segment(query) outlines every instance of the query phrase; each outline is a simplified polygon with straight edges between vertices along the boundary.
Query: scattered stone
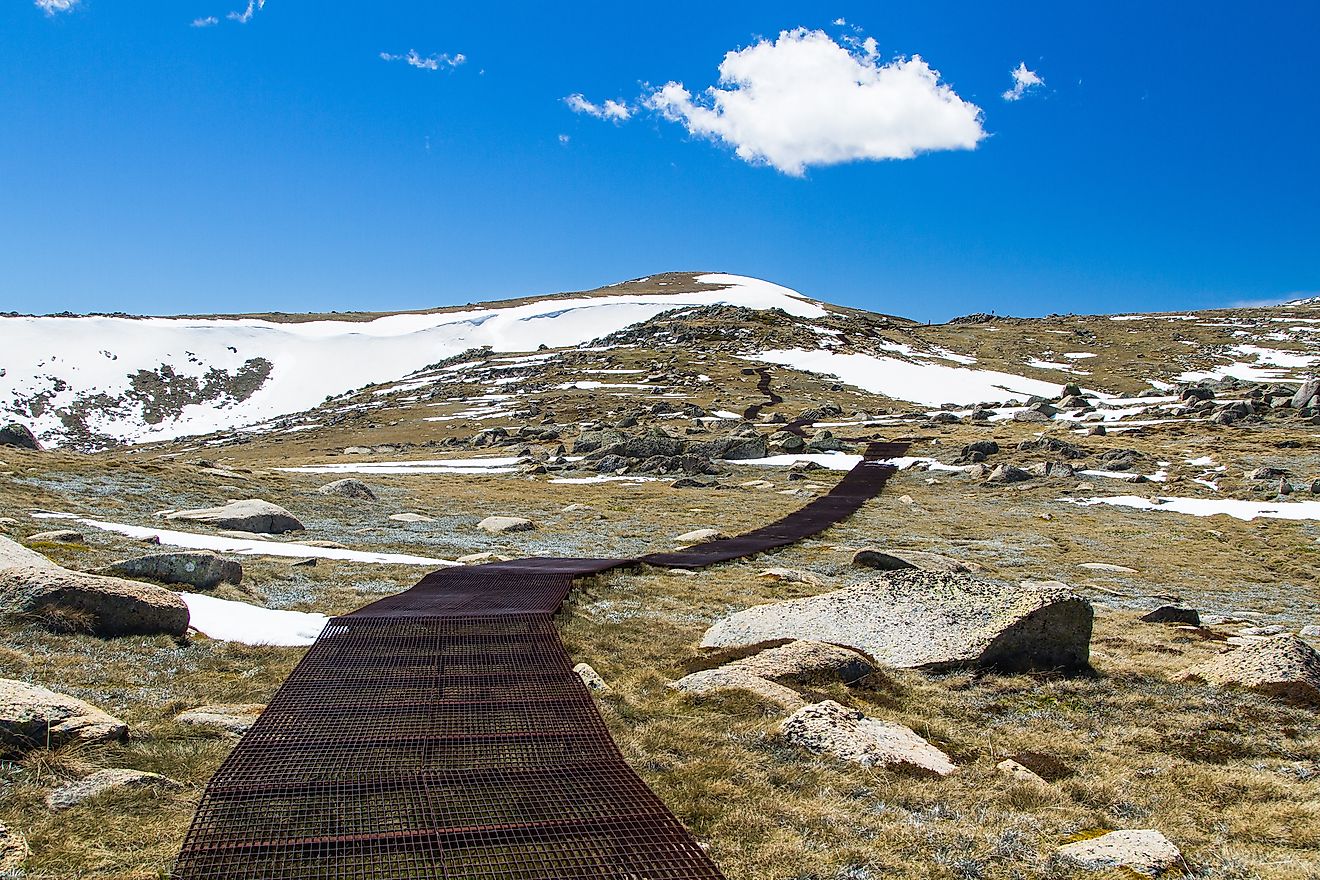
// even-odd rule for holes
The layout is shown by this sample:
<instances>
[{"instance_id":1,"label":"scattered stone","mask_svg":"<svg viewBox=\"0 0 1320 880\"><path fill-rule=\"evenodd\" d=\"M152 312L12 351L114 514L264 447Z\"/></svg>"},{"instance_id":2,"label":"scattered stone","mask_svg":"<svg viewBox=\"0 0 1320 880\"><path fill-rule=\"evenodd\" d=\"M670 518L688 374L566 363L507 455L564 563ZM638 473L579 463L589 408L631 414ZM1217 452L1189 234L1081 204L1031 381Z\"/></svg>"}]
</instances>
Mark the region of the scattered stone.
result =
<instances>
[{"instance_id":1,"label":"scattered stone","mask_svg":"<svg viewBox=\"0 0 1320 880\"><path fill-rule=\"evenodd\" d=\"M739 484L741 488L756 489L770 489L774 488L775 484L769 481L757 479L755 480L747 481Z\"/></svg>"},{"instance_id":2,"label":"scattered stone","mask_svg":"<svg viewBox=\"0 0 1320 880\"><path fill-rule=\"evenodd\" d=\"M511 532L517 532L533 530L537 526L530 520L525 518L512 516L491 516L480 521L476 526L484 531L494 534L501 534Z\"/></svg>"},{"instance_id":3,"label":"scattered stone","mask_svg":"<svg viewBox=\"0 0 1320 880\"><path fill-rule=\"evenodd\" d=\"M175 716L174 720L181 724L215 729L239 737L252 726L265 708L263 704L216 704L202 706L187 710Z\"/></svg>"},{"instance_id":4,"label":"scattered stone","mask_svg":"<svg viewBox=\"0 0 1320 880\"><path fill-rule=\"evenodd\" d=\"M1072 465L1065 462L1045 462L1032 465L1025 469L1033 477L1064 478L1071 478L1075 476L1076 472Z\"/></svg>"},{"instance_id":5,"label":"scattered stone","mask_svg":"<svg viewBox=\"0 0 1320 880\"><path fill-rule=\"evenodd\" d=\"M1303 637L1312 638L1320 638L1320 625L1306 625L1300 630L1299 635Z\"/></svg>"},{"instance_id":6,"label":"scattered stone","mask_svg":"<svg viewBox=\"0 0 1320 880\"><path fill-rule=\"evenodd\" d=\"M856 552L851 560L854 565L886 571L909 569L968 573L981 570L981 566L975 563L966 562L931 552L902 550L884 551L872 548L865 548Z\"/></svg>"},{"instance_id":7,"label":"scattered stone","mask_svg":"<svg viewBox=\"0 0 1320 880\"><path fill-rule=\"evenodd\" d=\"M673 539L680 544L696 544L711 541L724 539L728 536L716 528L703 528L694 530L677 536Z\"/></svg>"},{"instance_id":8,"label":"scattered stone","mask_svg":"<svg viewBox=\"0 0 1320 880\"><path fill-rule=\"evenodd\" d=\"M1059 582L1026 582L1017 586L955 573L908 570L891 572L869 583L808 598L756 606L722 618L704 633L702 647L740 647L780 639L805 639L852 647L888 667L936 669L983 666L1011 669L1077 669L1087 667L1093 614L1090 603Z\"/></svg>"},{"instance_id":9,"label":"scattered stone","mask_svg":"<svg viewBox=\"0 0 1320 880\"><path fill-rule=\"evenodd\" d=\"M455 561L466 565L471 564L481 564L496 561L498 557L494 553L488 552L481 552L479 553L469 554L458 557Z\"/></svg>"},{"instance_id":10,"label":"scattered stone","mask_svg":"<svg viewBox=\"0 0 1320 880\"><path fill-rule=\"evenodd\" d=\"M128 769L102 769L50 792L46 797L48 808L57 812L65 810L108 792L133 788L152 787L178 789L184 787L179 783L159 774Z\"/></svg>"},{"instance_id":11,"label":"scattered stone","mask_svg":"<svg viewBox=\"0 0 1320 880\"><path fill-rule=\"evenodd\" d=\"M26 839L19 833L10 829L0 822L0 875L17 874L30 852Z\"/></svg>"},{"instance_id":12,"label":"scattered stone","mask_svg":"<svg viewBox=\"0 0 1320 880\"><path fill-rule=\"evenodd\" d=\"M186 633L190 613L180 597L167 589L136 581L75 571L58 566L45 557L0 536L0 608L12 613L32 615L54 630L85 631L104 636L168 634L180 638Z\"/></svg>"},{"instance_id":13,"label":"scattered stone","mask_svg":"<svg viewBox=\"0 0 1320 880\"><path fill-rule=\"evenodd\" d=\"M1311 378L1301 385L1291 399L1290 404L1293 409L1301 409L1311 406L1316 406L1320 403L1317 399L1320 395L1320 378Z\"/></svg>"},{"instance_id":14,"label":"scattered stone","mask_svg":"<svg viewBox=\"0 0 1320 880\"><path fill-rule=\"evenodd\" d=\"M42 447L31 430L20 423L14 422L0 428L0 446L14 447L36 451L42 451Z\"/></svg>"},{"instance_id":15,"label":"scattered stone","mask_svg":"<svg viewBox=\"0 0 1320 880\"><path fill-rule=\"evenodd\" d=\"M1287 476L1288 471L1280 468L1269 466L1261 466L1244 473L1244 477L1249 480L1258 481L1271 481L1278 480Z\"/></svg>"},{"instance_id":16,"label":"scattered stone","mask_svg":"<svg viewBox=\"0 0 1320 880\"><path fill-rule=\"evenodd\" d=\"M762 570L759 576L778 581L790 583L801 583L813 586L825 586L825 580L814 574L793 569L776 567Z\"/></svg>"},{"instance_id":17,"label":"scattered stone","mask_svg":"<svg viewBox=\"0 0 1320 880\"><path fill-rule=\"evenodd\" d=\"M75 530L54 530L28 535L27 542L65 543L70 544L86 544L86 538L84 534Z\"/></svg>"},{"instance_id":18,"label":"scattered stone","mask_svg":"<svg viewBox=\"0 0 1320 880\"><path fill-rule=\"evenodd\" d=\"M1116 564L1099 562L1090 562L1086 563L1079 563L1078 567L1094 571L1099 571L1113 573L1137 573L1136 569Z\"/></svg>"},{"instance_id":19,"label":"scattered stone","mask_svg":"<svg viewBox=\"0 0 1320 880\"><path fill-rule=\"evenodd\" d=\"M1026 470L1012 465L1002 464L995 467L988 476L987 482L996 483L1014 483L1026 481L1032 479L1032 474Z\"/></svg>"},{"instance_id":20,"label":"scattered stone","mask_svg":"<svg viewBox=\"0 0 1320 880\"><path fill-rule=\"evenodd\" d=\"M42 687L10 679L0 679L0 753L21 752L36 748L55 748L71 742L99 742L124 739L128 729L124 722L77 698L57 693Z\"/></svg>"},{"instance_id":21,"label":"scattered stone","mask_svg":"<svg viewBox=\"0 0 1320 880\"><path fill-rule=\"evenodd\" d=\"M573 670L583 682L586 687L590 690L600 692L608 691L610 689L601 676L588 663L582 662L575 665Z\"/></svg>"},{"instance_id":22,"label":"scattered stone","mask_svg":"<svg viewBox=\"0 0 1320 880\"><path fill-rule=\"evenodd\" d=\"M1163 605L1141 617L1142 621L1150 623L1173 624L1197 626L1201 625L1200 615L1196 609L1175 605Z\"/></svg>"},{"instance_id":23,"label":"scattered stone","mask_svg":"<svg viewBox=\"0 0 1320 880\"><path fill-rule=\"evenodd\" d=\"M843 761L920 775L942 777L952 774L957 769L946 754L904 726L867 717L857 710L845 707L831 699L800 708L781 724L780 733L788 741L818 753L827 753Z\"/></svg>"},{"instance_id":24,"label":"scattered stone","mask_svg":"<svg viewBox=\"0 0 1320 880\"><path fill-rule=\"evenodd\" d=\"M434 518L416 513L401 513L388 516L390 520L405 523L412 523L435 522Z\"/></svg>"},{"instance_id":25,"label":"scattered stone","mask_svg":"<svg viewBox=\"0 0 1320 880\"><path fill-rule=\"evenodd\" d=\"M202 590L212 589L223 583L238 585L242 582L243 570L240 563L224 559L217 554L205 551L185 551L154 554L114 562L106 568L108 573L129 577L146 578L164 583L189 585Z\"/></svg>"},{"instance_id":26,"label":"scattered stone","mask_svg":"<svg viewBox=\"0 0 1320 880\"><path fill-rule=\"evenodd\" d=\"M1186 670L1180 678L1203 681L1216 686L1245 689L1294 704L1320 706L1320 655L1309 644L1290 634L1272 637L1245 644L1215 658Z\"/></svg>"},{"instance_id":27,"label":"scattered stone","mask_svg":"<svg viewBox=\"0 0 1320 880\"><path fill-rule=\"evenodd\" d=\"M359 500L376 501L377 497L371 487L358 479L346 478L331 482L318 488L319 494L330 495Z\"/></svg>"},{"instance_id":28,"label":"scattered stone","mask_svg":"<svg viewBox=\"0 0 1320 880\"><path fill-rule=\"evenodd\" d=\"M1013 780L1019 782L1044 785L1048 784L1043 778L1025 766L1012 759L1005 759L996 765L997 771Z\"/></svg>"},{"instance_id":29,"label":"scattered stone","mask_svg":"<svg viewBox=\"0 0 1320 880\"><path fill-rule=\"evenodd\" d=\"M744 669L726 666L693 673L669 684L671 688L687 693L701 695L729 689L745 690L770 703L790 711L796 710L806 705L806 701L794 690Z\"/></svg>"},{"instance_id":30,"label":"scattered stone","mask_svg":"<svg viewBox=\"0 0 1320 880\"><path fill-rule=\"evenodd\" d=\"M319 564L319 560L314 557L307 557L305 558L301 558L291 561L288 563L290 567L315 567Z\"/></svg>"},{"instance_id":31,"label":"scattered stone","mask_svg":"<svg viewBox=\"0 0 1320 880\"><path fill-rule=\"evenodd\" d=\"M172 512L165 515L166 519L199 522L220 528L252 533L277 534L303 530L303 524L286 509L273 503L258 499L232 500L224 506Z\"/></svg>"},{"instance_id":32,"label":"scattered stone","mask_svg":"<svg viewBox=\"0 0 1320 880\"><path fill-rule=\"evenodd\" d=\"M1089 870L1125 869L1141 874L1155 876L1177 865L1182 859L1181 851L1160 832L1153 830L1118 830L1097 837L1068 844L1058 848L1058 854L1063 860Z\"/></svg>"}]
</instances>

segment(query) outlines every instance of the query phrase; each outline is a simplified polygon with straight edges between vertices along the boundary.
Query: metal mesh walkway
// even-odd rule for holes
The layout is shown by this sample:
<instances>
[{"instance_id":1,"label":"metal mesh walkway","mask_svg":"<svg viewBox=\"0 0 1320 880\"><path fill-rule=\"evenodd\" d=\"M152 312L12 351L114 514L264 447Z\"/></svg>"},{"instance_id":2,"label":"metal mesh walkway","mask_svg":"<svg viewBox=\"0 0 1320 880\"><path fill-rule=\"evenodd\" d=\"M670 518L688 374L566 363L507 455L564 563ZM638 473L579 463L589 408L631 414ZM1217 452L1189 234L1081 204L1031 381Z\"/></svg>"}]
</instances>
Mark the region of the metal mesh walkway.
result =
<instances>
[{"instance_id":1,"label":"metal mesh walkway","mask_svg":"<svg viewBox=\"0 0 1320 880\"><path fill-rule=\"evenodd\" d=\"M571 589L573 578L639 562L693 568L779 547L821 531L848 516L881 490L893 468L875 460L902 454L905 444L870 444L866 458L828 494L776 523L741 536L640 559L531 559L436 571L410 589L333 620L210 781L174 869L175 880L286 878L290 880L430 878L676 880L722 877L694 839L623 760L561 642L552 618Z\"/></svg>"}]
</instances>

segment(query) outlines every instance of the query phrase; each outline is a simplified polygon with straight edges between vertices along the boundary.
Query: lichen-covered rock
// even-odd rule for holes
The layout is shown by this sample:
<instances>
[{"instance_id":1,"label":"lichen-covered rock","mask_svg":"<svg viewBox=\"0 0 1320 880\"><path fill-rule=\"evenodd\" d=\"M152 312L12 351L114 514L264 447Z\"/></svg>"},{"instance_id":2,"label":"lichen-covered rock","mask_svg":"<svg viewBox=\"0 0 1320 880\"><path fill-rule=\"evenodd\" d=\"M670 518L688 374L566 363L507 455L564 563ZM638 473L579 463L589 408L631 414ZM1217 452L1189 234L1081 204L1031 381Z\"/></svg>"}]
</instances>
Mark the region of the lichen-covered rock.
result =
<instances>
[{"instance_id":1,"label":"lichen-covered rock","mask_svg":"<svg viewBox=\"0 0 1320 880\"><path fill-rule=\"evenodd\" d=\"M1196 609L1177 605L1165 604L1155 609L1140 618L1143 622L1169 624L1176 624L1196 626L1200 626L1200 615Z\"/></svg>"},{"instance_id":2,"label":"lichen-covered rock","mask_svg":"<svg viewBox=\"0 0 1320 880\"><path fill-rule=\"evenodd\" d=\"M837 645L803 640L799 640L768 649L725 665L725 669L739 669L776 681L806 682L825 678L837 679L850 684L857 682L876 671L873 664L857 651Z\"/></svg>"},{"instance_id":3,"label":"lichen-covered rock","mask_svg":"<svg viewBox=\"0 0 1320 880\"><path fill-rule=\"evenodd\" d=\"M883 667L944 669L968 666L988 666L1012 670L1086 668L1094 612L1089 603L1058 582L1031 582L1015 585L954 573L907 570L888 573L869 583L808 598L756 606L721 619L703 635L702 647L740 647L781 639L803 639L847 646L865 653Z\"/></svg>"},{"instance_id":4,"label":"lichen-covered rock","mask_svg":"<svg viewBox=\"0 0 1320 880\"><path fill-rule=\"evenodd\" d=\"M358 479L346 478L331 482L318 488L318 493L359 500L374 501L378 498L371 487Z\"/></svg>"},{"instance_id":5,"label":"lichen-covered rock","mask_svg":"<svg viewBox=\"0 0 1320 880\"><path fill-rule=\"evenodd\" d=\"M893 571L913 568L934 571L961 572L969 573L979 570L981 566L935 553L922 551L900 550L884 551L873 548L863 548L855 553L852 559L853 565L887 571Z\"/></svg>"},{"instance_id":6,"label":"lichen-covered rock","mask_svg":"<svg viewBox=\"0 0 1320 880\"><path fill-rule=\"evenodd\" d=\"M701 528L678 535L674 539L677 543L684 544L696 544L726 538L725 534L717 529L711 528Z\"/></svg>"},{"instance_id":7,"label":"lichen-covered rock","mask_svg":"<svg viewBox=\"0 0 1320 880\"><path fill-rule=\"evenodd\" d=\"M104 636L165 634L180 637L186 632L189 620L188 608L179 596L163 588L135 581L74 571L59 566L44 557L0 536L0 611L11 614L31 615L57 629L89 632Z\"/></svg>"},{"instance_id":8,"label":"lichen-covered rock","mask_svg":"<svg viewBox=\"0 0 1320 880\"><path fill-rule=\"evenodd\" d=\"M220 528L252 533L277 534L303 530L304 526L294 515L281 506L259 499L233 500L222 506L172 512L166 515L166 519L199 522Z\"/></svg>"},{"instance_id":9,"label":"lichen-covered rock","mask_svg":"<svg viewBox=\"0 0 1320 880\"><path fill-rule=\"evenodd\" d=\"M601 692L609 690L608 686L603 679L592 666L584 662L580 662L574 666L573 670L579 677L587 688L594 691Z\"/></svg>"},{"instance_id":10,"label":"lichen-covered rock","mask_svg":"<svg viewBox=\"0 0 1320 880\"><path fill-rule=\"evenodd\" d=\"M529 519L513 516L489 516L477 523L479 529L496 534L534 530L537 526Z\"/></svg>"},{"instance_id":11,"label":"lichen-covered rock","mask_svg":"<svg viewBox=\"0 0 1320 880\"><path fill-rule=\"evenodd\" d=\"M819 576L812 573L783 567L774 567L760 571L760 577L787 583L801 583L813 586L825 586L825 580Z\"/></svg>"},{"instance_id":12,"label":"lichen-covered rock","mask_svg":"<svg viewBox=\"0 0 1320 880\"><path fill-rule=\"evenodd\" d=\"M1307 706L1320 706L1320 653L1296 636L1286 634L1243 645L1185 671L1181 678L1202 681L1218 686L1249 690L1287 702Z\"/></svg>"},{"instance_id":13,"label":"lichen-covered rock","mask_svg":"<svg viewBox=\"0 0 1320 880\"><path fill-rule=\"evenodd\" d=\"M211 589L223 583L238 585L242 582L243 570L240 563L225 559L214 553L203 551L184 551L154 554L118 561L107 567L109 573L130 577L147 578L165 583L189 585L199 589Z\"/></svg>"},{"instance_id":14,"label":"lichen-covered rock","mask_svg":"<svg viewBox=\"0 0 1320 880\"><path fill-rule=\"evenodd\" d=\"M1159 831L1148 830L1118 830L1096 837L1071 843L1058 848L1058 854L1063 860L1083 868L1096 871L1122 869L1151 876L1155 876L1177 865L1183 857L1177 847Z\"/></svg>"},{"instance_id":15,"label":"lichen-covered rock","mask_svg":"<svg viewBox=\"0 0 1320 880\"><path fill-rule=\"evenodd\" d=\"M15 753L46 747L54 748L74 741L99 742L125 738L128 728L124 722L81 700L34 685L10 679L0 679L0 752Z\"/></svg>"},{"instance_id":16,"label":"lichen-covered rock","mask_svg":"<svg viewBox=\"0 0 1320 880\"><path fill-rule=\"evenodd\" d=\"M845 707L831 699L800 708L781 724L780 733L786 740L815 752L829 754L843 761L918 775L945 777L957 770L947 755L905 726L867 717L860 711Z\"/></svg>"},{"instance_id":17,"label":"lichen-covered rock","mask_svg":"<svg viewBox=\"0 0 1320 880\"><path fill-rule=\"evenodd\" d=\"M174 720L182 724L215 729L234 736L240 736L252 726L265 708L264 704L216 704L202 706L187 710L176 715Z\"/></svg>"},{"instance_id":18,"label":"lichen-covered rock","mask_svg":"<svg viewBox=\"0 0 1320 880\"><path fill-rule=\"evenodd\" d=\"M175 789L183 788L181 784L160 774L128 769L103 769L60 787L47 795L47 805L53 811L62 811L109 792L132 788L153 787Z\"/></svg>"}]
</instances>

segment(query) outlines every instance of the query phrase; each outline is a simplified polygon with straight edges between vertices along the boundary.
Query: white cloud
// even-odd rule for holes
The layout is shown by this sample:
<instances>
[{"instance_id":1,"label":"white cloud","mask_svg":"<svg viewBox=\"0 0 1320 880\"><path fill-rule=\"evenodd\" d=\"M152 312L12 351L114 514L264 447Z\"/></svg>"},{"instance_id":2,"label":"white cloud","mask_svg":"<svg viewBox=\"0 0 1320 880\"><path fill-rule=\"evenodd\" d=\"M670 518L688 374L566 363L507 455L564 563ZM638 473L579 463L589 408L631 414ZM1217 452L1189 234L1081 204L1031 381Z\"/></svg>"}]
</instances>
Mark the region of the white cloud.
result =
<instances>
[{"instance_id":1,"label":"white cloud","mask_svg":"<svg viewBox=\"0 0 1320 880\"><path fill-rule=\"evenodd\" d=\"M52 16L61 12L67 12L73 9L81 0L35 0L35 5L44 11L47 16Z\"/></svg>"},{"instance_id":2,"label":"white cloud","mask_svg":"<svg viewBox=\"0 0 1320 880\"><path fill-rule=\"evenodd\" d=\"M191 22L191 27L198 28L203 28L213 26L219 23L219 19L213 15L195 19Z\"/></svg>"},{"instance_id":3,"label":"white cloud","mask_svg":"<svg viewBox=\"0 0 1320 880\"><path fill-rule=\"evenodd\" d=\"M567 134L562 134L562 133L558 135L558 140L560 144L567 145L571 141L571 137Z\"/></svg>"},{"instance_id":4,"label":"white cloud","mask_svg":"<svg viewBox=\"0 0 1320 880\"><path fill-rule=\"evenodd\" d=\"M606 119L617 122L625 121L631 117L634 111L625 102L607 99L599 105L588 100L581 93L568 96L562 100L576 113L583 113L599 119Z\"/></svg>"},{"instance_id":5,"label":"white cloud","mask_svg":"<svg viewBox=\"0 0 1320 880\"><path fill-rule=\"evenodd\" d=\"M243 13L230 11L227 15L227 19L243 24L250 22L256 13L264 8L265 0L249 0Z\"/></svg>"},{"instance_id":6,"label":"white cloud","mask_svg":"<svg viewBox=\"0 0 1320 880\"><path fill-rule=\"evenodd\" d=\"M651 93L645 105L684 125L690 133L730 144L743 161L771 166L787 174L801 176L807 167L863 160L904 159L935 150L973 149L984 136L981 108L960 98L919 55L880 63L873 39L851 50L822 32L798 28L744 49L729 52L719 66L719 87L710 87L697 100L680 82L670 82Z\"/></svg>"},{"instance_id":7,"label":"white cloud","mask_svg":"<svg viewBox=\"0 0 1320 880\"><path fill-rule=\"evenodd\" d=\"M381 59L387 61L403 61L415 68L434 71L442 69L453 69L467 62L467 57L461 53L450 55L445 53L422 56L414 50L410 49L405 55L393 54L385 52L378 53Z\"/></svg>"},{"instance_id":8,"label":"white cloud","mask_svg":"<svg viewBox=\"0 0 1320 880\"><path fill-rule=\"evenodd\" d=\"M1027 68L1024 62L1020 62L1018 67L1010 72L1013 79L1013 87L1002 94L1002 98L1007 101L1015 101L1021 99L1029 89L1044 85L1044 80L1035 72Z\"/></svg>"}]
</instances>

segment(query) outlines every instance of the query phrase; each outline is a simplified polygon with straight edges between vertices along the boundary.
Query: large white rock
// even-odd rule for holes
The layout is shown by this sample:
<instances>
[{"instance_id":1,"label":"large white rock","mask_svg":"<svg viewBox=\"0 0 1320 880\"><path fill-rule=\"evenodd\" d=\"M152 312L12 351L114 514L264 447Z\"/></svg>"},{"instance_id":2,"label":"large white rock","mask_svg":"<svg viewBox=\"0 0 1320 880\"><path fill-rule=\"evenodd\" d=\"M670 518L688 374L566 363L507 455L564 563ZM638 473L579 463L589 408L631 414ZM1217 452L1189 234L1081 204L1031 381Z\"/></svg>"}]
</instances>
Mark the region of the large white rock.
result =
<instances>
[{"instance_id":1,"label":"large white rock","mask_svg":"<svg viewBox=\"0 0 1320 880\"><path fill-rule=\"evenodd\" d=\"M1013 670L1082 668L1088 664L1093 612L1090 603L1059 582L1008 584L957 573L906 570L891 572L867 584L807 598L756 606L723 618L707 630L702 639L702 647L741 647L782 639L803 639L847 646L865 653L883 667L941 669L965 666L991 666Z\"/></svg>"},{"instance_id":2,"label":"large white rock","mask_svg":"<svg viewBox=\"0 0 1320 880\"><path fill-rule=\"evenodd\" d=\"M525 518L512 516L490 516L478 522L478 528L493 534L500 534L511 532L527 531L537 528L531 520Z\"/></svg>"},{"instance_id":3,"label":"large white rock","mask_svg":"<svg viewBox=\"0 0 1320 880\"><path fill-rule=\"evenodd\" d=\"M259 499L230 500L225 506L178 511L166 514L167 519L201 522L219 528L252 533L280 534L304 529L303 524L290 512L281 506Z\"/></svg>"},{"instance_id":4,"label":"large white rock","mask_svg":"<svg viewBox=\"0 0 1320 880\"><path fill-rule=\"evenodd\" d=\"M60 787L47 795L47 805L53 811L63 811L107 792L142 787L153 787L177 789L182 787L179 783L159 774L128 769L103 769Z\"/></svg>"},{"instance_id":5,"label":"large white rock","mask_svg":"<svg viewBox=\"0 0 1320 880\"><path fill-rule=\"evenodd\" d=\"M1158 875L1179 863L1182 858L1179 849L1161 833L1154 830L1117 830L1098 837L1069 844L1059 848L1058 853L1062 859L1084 868L1098 871L1102 870L1123 869L1152 876Z\"/></svg>"},{"instance_id":6,"label":"large white rock","mask_svg":"<svg viewBox=\"0 0 1320 880\"><path fill-rule=\"evenodd\" d=\"M765 701L790 711L796 710L806 705L806 701L795 690L744 669L726 666L693 673L669 684L670 688L691 694L702 695L724 690L743 690L751 693Z\"/></svg>"},{"instance_id":7,"label":"large white rock","mask_svg":"<svg viewBox=\"0 0 1320 880\"><path fill-rule=\"evenodd\" d=\"M34 685L11 679L0 679L0 751L18 752L47 747L54 748L73 741L98 742L125 738L127 732L127 724L82 700Z\"/></svg>"},{"instance_id":8,"label":"large white rock","mask_svg":"<svg viewBox=\"0 0 1320 880\"><path fill-rule=\"evenodd\" d=\"M1289 633L1245 644L1217 657L1186 670L1181 678L1204 681L1217 686L1249 690L1299 705L1320 706L1320 654L1306 642Z\"/></svg>"},{"instance_id":9,"label":"large white rock","mask_svg":"<svg viewBox=\"0 0 1320 880\"><path fill-rule=\"evenodd\" d=\"M829 754L843 761L920 775L948 776L957 770L947 755L905 726L867 717L860 711L845 707L831 699L798 709L781 724L780 732L788 741L816 752Z\"/></svg>"}]
</instances>

